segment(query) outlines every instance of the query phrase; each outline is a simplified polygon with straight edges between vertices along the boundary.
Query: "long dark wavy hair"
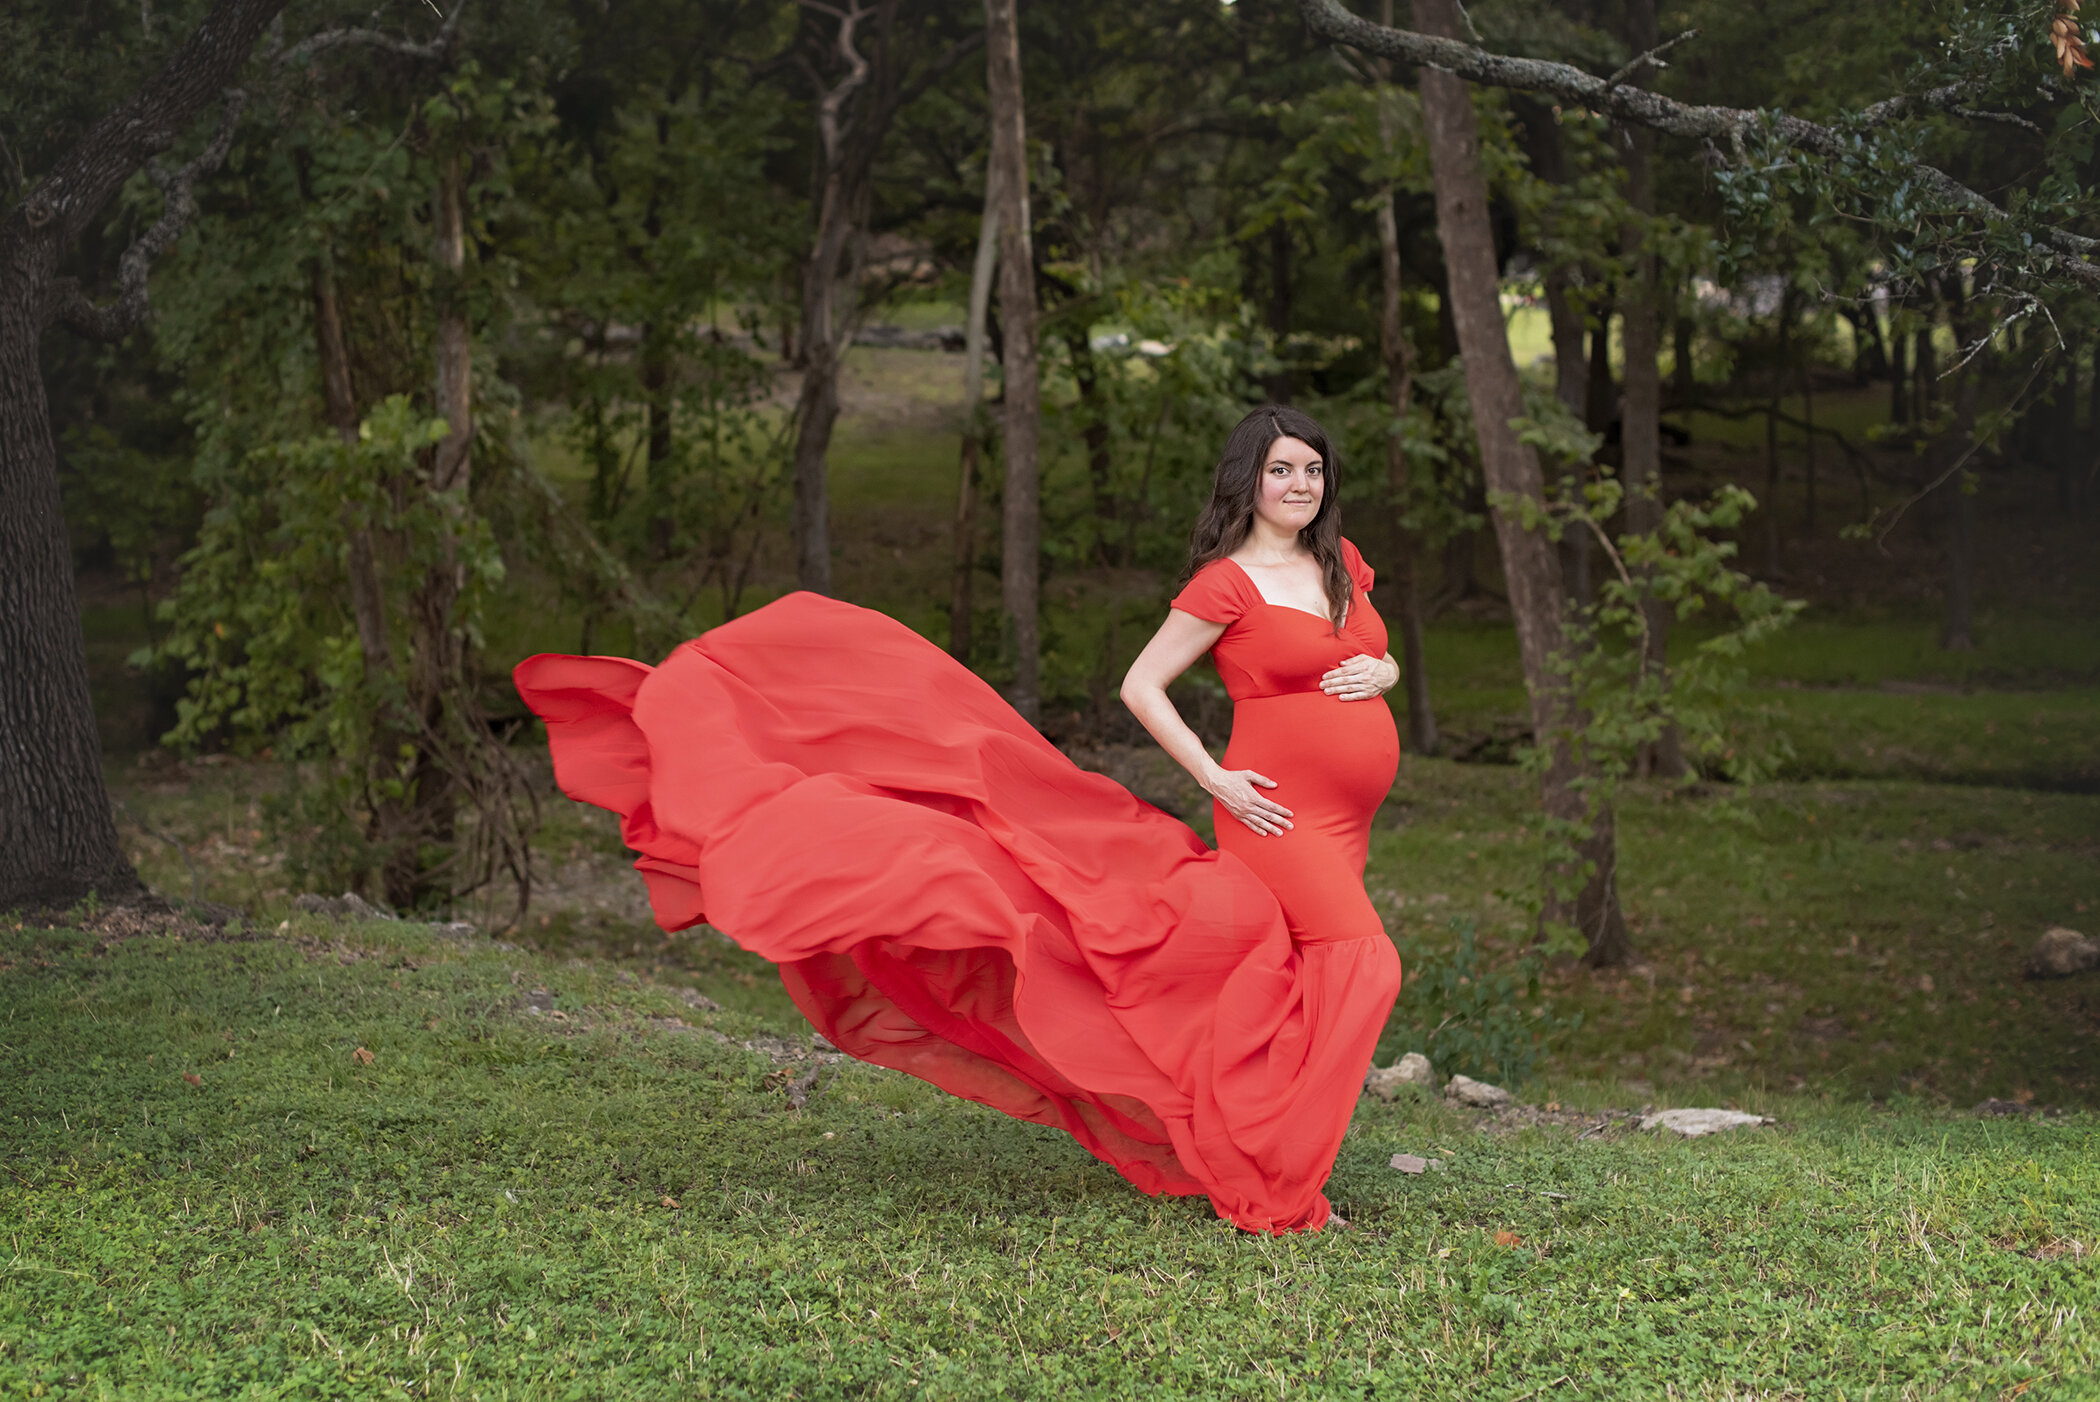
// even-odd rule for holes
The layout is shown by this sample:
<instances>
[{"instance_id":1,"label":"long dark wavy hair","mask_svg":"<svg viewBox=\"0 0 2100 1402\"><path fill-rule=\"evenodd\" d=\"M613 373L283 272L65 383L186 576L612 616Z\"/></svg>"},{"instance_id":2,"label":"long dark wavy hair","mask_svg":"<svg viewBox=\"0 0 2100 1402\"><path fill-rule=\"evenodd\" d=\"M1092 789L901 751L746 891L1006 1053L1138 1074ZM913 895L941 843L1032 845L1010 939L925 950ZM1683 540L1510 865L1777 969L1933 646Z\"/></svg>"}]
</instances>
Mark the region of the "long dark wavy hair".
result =
<instances>
[{"instance_id":1,"label":"long dark wavy hair","mask_svg":"<svg viewBox=\"0 0 2100 1402\"><path fill-rule=\"evenodd\" d=\"M1340 551L1340 484L1337 460L1329 439L1320 424L1305 413L1284 405L1266 404L1247 414L1229 434L1215 470L1213 490L1191 533L1187 561L1176 592L1208 564L1231 555L1249 536L1268 450L1281 437L1303 441L1317 453L1323 466L1323 494L1316 516L1298 535L1321 567L1330 616L1339 634L1354 590Z\"/></svg>"}]
</instances>

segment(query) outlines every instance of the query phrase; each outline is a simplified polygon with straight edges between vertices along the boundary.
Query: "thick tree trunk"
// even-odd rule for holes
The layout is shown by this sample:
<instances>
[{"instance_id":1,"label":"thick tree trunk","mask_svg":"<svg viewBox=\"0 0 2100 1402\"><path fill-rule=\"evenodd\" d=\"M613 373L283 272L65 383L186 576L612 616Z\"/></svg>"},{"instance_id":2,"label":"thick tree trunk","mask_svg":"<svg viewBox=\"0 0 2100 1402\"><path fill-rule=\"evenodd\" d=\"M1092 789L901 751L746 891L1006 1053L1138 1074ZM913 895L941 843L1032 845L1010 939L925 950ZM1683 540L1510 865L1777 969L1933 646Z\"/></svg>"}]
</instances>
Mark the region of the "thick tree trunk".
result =
<instances>
[{"instance_id":1,"label":"thick tree trunk","mask_svg":"<svg viewBox=\"0 0 2100 1402\"><path fill-rule=\"evenodd\" d=\"M105 783L87 673L69 539L61 513L55 451L39 358L40 335L77 291L56 276L60 258L92 224L120 187L152 157L169 149L233 78L284 0L222 0L160 70L129 99L98 121L0 221L0 909L72 902L94 892L105 898L131 898L144 890L120 846ZM139 314L145 309L143 280L135 292Z\"/></svg>"},{"instance_id":2,"label":"thick tree trunk","mask_svg":"<svg viewBox=\"0 0 2100 1402\"><path fill-rule=\"evenodd\" d=\"M984 204L967 308L962 440L954 534L954 562L951 592L951 654L967 665L971 653L976 559L976 493L989 419L983 401L986 334L993 278L997 263L1001 204L995 171L988 169Z\"/></svg>"},{"instance_id":3,"label":"thick tree trunk","mask_svg":"<svg viewBox=\"0 0 2100 1402\"><path fill-rule=\"evenodd\" d=\"M1573 924L1589 946L1585 961L1594 966L1624 964L1632 953L1617 895L1615 827L1612 811L1587 797L1575 740L1584 723L1558 660L1574 642L1564 628L1559 558L1543 530L1526 529L1515 512L1493 511L1537 739L1550 758L1542 785L1547 816L1583 831L1576 862L1550 874L1546 922ZM1434 179L1439 233L1448 266L1453 309L1486 479L1491 491L1513 498L1543 499L1543 474L1535 452L1518 438L1511 422L1522 414L1520 385L1503 321L1476 118L1463 80L1425 68L1419 82ZM1426 33L1456 36L1459 23L1456 0L1416 0L1416 21Z\"/></svg>"},{"instance_id":4,"label":"thick tree trunk","mask_svg":"<svg viewBox=\"0 0 2100 1402\"><path fill-rule=\"evenodd\" d=\"M1411 468L1398 428L1410 409L1414 353L1404 328L1399 237L1392 190L1388 188L1375 213L1380 241L1382 285L1381 347L1385 363L1389 413L1394 425L1387 438L1387 476L1396 514L1392 613L1400 632L1409 747L1417 754L1434 755L1440 739L1428 685L1417 570L1421 539L1404 518L1412 499ZM1395 136L1386 106L1381 106L1382 135L1390 142Z\"/></svg>"},{"instance_id":5,"label":"thick tree trunk","mask_svg":"<svg viewBox=\"0 0 2100 1402\"><path fill-rule=\"evenodd\" d=\"M1002 593L1015 671L1009 699L1032 725L1041 720L1039 605L1040 530L1039 439L1039 362L1023 94L1015 0L986 0L988 93L991 111L991 163L997 170L1002 203L998 284L1003 348L1005 476L1003 494Z\"/></svg>"},{"instance_id":6,"label":"thick tree trunk","mask_svg":"<svg viewBox=\"0 0 2100 1402\"><path fill-rule=\"evenodd\" d=\"M93 891L106 900L133 897L143 888L120 846L102 771L99 741L90 695L70 544L61 512L55 453L38 356L41 297L48 294L51 264L17 242L0 244L0 909L69 904Z\"/></svg>"}]
</instances>

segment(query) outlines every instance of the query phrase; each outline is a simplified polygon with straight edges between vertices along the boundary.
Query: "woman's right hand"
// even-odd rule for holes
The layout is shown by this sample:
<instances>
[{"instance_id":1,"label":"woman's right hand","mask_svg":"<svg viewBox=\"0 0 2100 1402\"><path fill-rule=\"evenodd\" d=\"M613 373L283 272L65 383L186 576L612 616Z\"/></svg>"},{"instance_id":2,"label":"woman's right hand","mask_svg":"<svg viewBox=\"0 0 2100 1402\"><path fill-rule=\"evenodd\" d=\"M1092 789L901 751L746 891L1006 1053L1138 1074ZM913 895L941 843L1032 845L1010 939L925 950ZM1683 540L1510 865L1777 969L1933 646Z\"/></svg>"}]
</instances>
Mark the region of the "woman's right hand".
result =
<instances>
[{"instance_id":1,"label":"woman's right hand","mask_svg":"<svg viewBox=\"0 0 2100 1402\"><path fill-rule=\"evenodd\" d=\"M1205 787L1233 818L1241 822L1258 835L1277 835L1292 828L1291 811L1262 793L1260 789L1277 787L1275 781L1253 770L1227 771L1220 768L1213 773Z\"/></svg>"}]
</instances>

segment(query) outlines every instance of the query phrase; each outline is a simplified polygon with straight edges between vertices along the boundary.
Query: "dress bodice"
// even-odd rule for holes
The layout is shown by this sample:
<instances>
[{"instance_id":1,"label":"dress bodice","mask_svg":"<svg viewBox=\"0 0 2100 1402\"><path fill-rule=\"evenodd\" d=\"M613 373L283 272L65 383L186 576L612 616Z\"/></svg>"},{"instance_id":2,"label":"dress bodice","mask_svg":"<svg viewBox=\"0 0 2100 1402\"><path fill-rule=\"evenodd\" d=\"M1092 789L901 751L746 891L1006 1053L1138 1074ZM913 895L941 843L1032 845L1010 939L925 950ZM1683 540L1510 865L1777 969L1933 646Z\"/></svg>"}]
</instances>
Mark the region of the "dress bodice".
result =
<instances>
[{"instance_id":1,"label":"dress bodice","mask_svg":"<svg viewBox=\"0 0 2100 1402\"><path fill-rule=\"evenodd\" d=\"M1229 558L1204 566L1172 602L1173 608L1208 621L1227 624L1211 653L1228 695L1236 702L1265 697L1319 691L1322 676L1355 654L1382 658L1390 646L1386 627L1367 597L1376 577L1353 545L1344 539L1340 548L1352 582L1352 602L1339 635L1329 619L1294 607L1267 603L1246 570Z\"/></svg>"}]
</instances>

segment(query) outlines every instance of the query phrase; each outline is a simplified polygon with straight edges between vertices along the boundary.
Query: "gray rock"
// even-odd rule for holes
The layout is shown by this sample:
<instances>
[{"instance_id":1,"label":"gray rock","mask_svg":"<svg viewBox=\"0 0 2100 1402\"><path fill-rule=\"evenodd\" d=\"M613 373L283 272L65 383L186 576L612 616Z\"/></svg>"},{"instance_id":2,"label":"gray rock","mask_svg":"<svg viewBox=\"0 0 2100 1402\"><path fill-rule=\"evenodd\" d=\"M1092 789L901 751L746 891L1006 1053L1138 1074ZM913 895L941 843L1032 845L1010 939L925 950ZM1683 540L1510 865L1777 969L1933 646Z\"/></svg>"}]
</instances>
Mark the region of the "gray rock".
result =
<instances>
[{"instance_id":1,"label":"gray rock","mask_svg":"<svg viewBox=\"0 0 2100 1402\"><path fill-rule=\"evenodd\" d=\"M1667 1110L1645 1116L1641 1122L1641 1129L1667 1128L1685 1137L1699 1137L1739 1127L1770 1125L1775 1122L1771 1118L1732 1110L1709 1108L1686 1108Z\"/></svg>"},{"instance_id":2,"label":"gray rock","mask_svg":"<svg viewBox=\"0 0 2100 1402\"><path fill-rule=\"evenodd\" d=\"M2026 972L2030 978L2048 978L2065 977L2100 969L2100 942L2065 927L2055 927L2046 931L2040 938L2030 954Z\"/></svg>"},{"instance_id":3,"label":"gray rock","mask_svg":"<svg viewBox=\"0 0 2100 1402\"><path fill-rule=\"evenodd\" d=\"M1487 1109L1498 1108L1512 1104L1512 1096L1506 1089L1461 1075L1453 1075L1443 1090L1444 1098L1466 1106Z\"/></svg>"},{"instance_id":4,"label":"gray rock","mask_svg":"<svg viewBox=\"0 0 2100 1402\"><path fill-rule=\"evenodd\" d=\"M1412 1175L1419 1175L1427 1171L1441 1171L1444 1167L1443 1161L1405 1153L1396 1153L1389 1159L1389 1166L1398 1171Z\"/></svg>"},{"instance_id":5,"label":"gray rock","mask_svg":"<svg viewBox=\"0 0 2100 1402\"><path fill-rule=\"evenodd\" d=\"M1405 1087L1416 1086L1433 1095L1437 1084L1436 1074L1427 1058L1419 1052L1409 1052L1388 1068L1374 1067L1367 1073L1364 1084L1365 1091L1387 1101L1395 1100Z\"/></svg>"},{"instance_id":6,"label":"gray rock","mask_svg":"<svg viewBox=\"0 0 2100 1402\"><path fill-rule=\"evenodd\" d=\"M340 897L330 898L310 893L295 897L292 904L295 909L305 913L338 919L379 920L391 921L397 919L394 915L369 903L354 892L346 892Z\"/></svg>"}]
</instances>

